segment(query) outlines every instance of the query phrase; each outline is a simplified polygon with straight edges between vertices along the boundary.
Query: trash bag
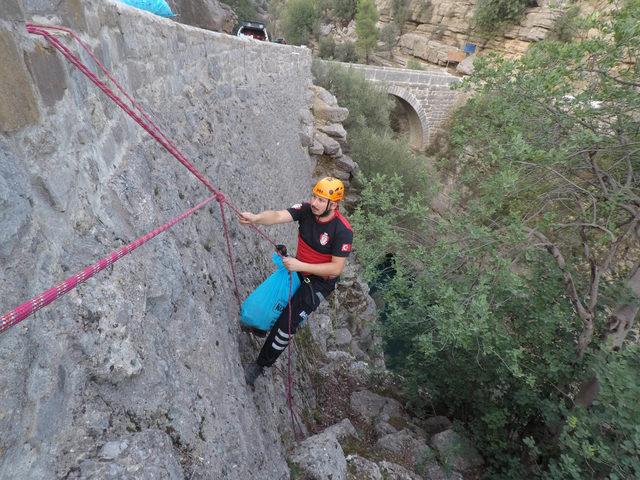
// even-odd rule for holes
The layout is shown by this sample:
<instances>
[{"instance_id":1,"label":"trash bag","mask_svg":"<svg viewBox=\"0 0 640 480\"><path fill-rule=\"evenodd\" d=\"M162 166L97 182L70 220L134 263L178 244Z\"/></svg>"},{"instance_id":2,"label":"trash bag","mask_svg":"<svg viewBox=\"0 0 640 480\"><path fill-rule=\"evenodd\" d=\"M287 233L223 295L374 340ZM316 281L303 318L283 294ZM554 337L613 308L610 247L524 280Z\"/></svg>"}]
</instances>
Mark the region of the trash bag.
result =
<instances>
[{"instance_id":1,"label":"trash bag","mask_svg":"<svg viewBox=\"0 0 640 480\"><path fill-rule=\"evenodd\" d=\"M241 325L263 331L269 331L288 304L289 300L289 296L294 294L300 286L300 281L298 275L294 273L290 276L289 271L285 268L281 257L277 253L273 253L272 260L278 269L273 273L248 296L241 306ZM289 289L290 279L292 279L291 290Z\"/></svg>"},{"instance_id":2,"label":"trash bag","mask_svg":"<svg viewBox=\"0 0 640 480\"><path fill-rule=\"evenodd\" d=\"M118 0L121 2L130 6L143 10L148 11L154 14L165 17L171 17L175 16L168 5L165 0Z\"/></svg>"}]
</instances>

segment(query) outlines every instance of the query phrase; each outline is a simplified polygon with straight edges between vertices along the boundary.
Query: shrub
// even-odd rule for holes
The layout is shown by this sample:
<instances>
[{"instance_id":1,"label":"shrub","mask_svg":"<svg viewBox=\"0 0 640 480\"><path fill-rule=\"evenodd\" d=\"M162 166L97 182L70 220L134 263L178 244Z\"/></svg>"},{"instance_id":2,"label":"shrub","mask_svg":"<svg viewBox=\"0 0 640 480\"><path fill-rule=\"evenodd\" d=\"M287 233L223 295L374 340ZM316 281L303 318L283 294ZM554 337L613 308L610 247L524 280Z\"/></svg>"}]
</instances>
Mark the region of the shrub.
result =
<instances>
[{"instance_id":1,"label":"shrub","mask_svg":"<svg viewBox=\"0 0 640 480\"><path fill-rule=\"evenodd\" d=\"M377 26L378 14L374 0L358 0L356 16L356 29L357 39L356 44L366 63L368 60L369 54L373 51L377 43L379 33Z\"/></svg>"},{"instance_id":2,"label":"shrub","mask_svg":"<svg viewBox=\"0 0 640 480\"><path fill-rule=\"evenodd\" d=\"M336 44L333 36L329 35L320 39L319 44L319 49L318 53L321 58L326 59L334 59L335 55Z\"/></svg>"},{"instance_id":3,"label":"shrub","mask_svg":"<svg viewBox=\"0 0 640 480\"><path fill-rule=\"evenodd\" d=\"M258 20L258 14L256 9L253 3L249 0L226 0L222 3L229 5L237 16L239 21L246 20Z\"/></svg>"},{"instance_id":4,"label":"shrub","mask_svg":"<svg viewBox=\"0 0 640 480\"><path fill-rule=\"evenodd\" d=\"M331 5L331 11L334 16L345 23L347 23L353 19L355 15L356 9L356 0L332 0Z\"/></svg>"},{"instance_id":5,"label":"shrub","mask_svg":"<svg viewBox=\"0 0 640 480\"><path fill-rule=\"evenodd\" d=\"M316 2L312 0L289 0L284 8L283 17L283 28L288 44L302 45L307 43L311 34L315 31L320 19L320 11Z\"/></svg>"},{"instance_id":6,"label":"shrub","mask_svg":"<svg viewBox=\"0 0 640 480\"><path fill-rule=\"evenodd\" d=\"M334 58L338 61L350 63L354 63L358 62L358 55L356 50L355 43L351 41L344 41L346 42L336 44Z\"/></svg>"},{"instance_id":7,"label":"shrub","mask_svg":"<svg viewBox=\"0 0 640 480\"><path fill-rule=\"evenodd\" d=\"M380 134L391 134L389 123L389 116L394 104L387 94L382 88L367 82L363 75L357 71L334 65L327 66L316 62L313 66L314 82L334 94L341 106L348 108L349 115L344 124L350 135L354 130L367 127Z\"/></svg>"},{"instance_id":8,"label":"shrub","mask_svg":"<svg viewBox=\"0 0 640 480\"><path fill-rule=\"evenodd\" d=\"M410 69L415 70L423 70L423 67L421 63L413 58L410 58L407 62L406 68Z\"/></svg>"},{"instance_id":9,"label":"shrub","mask_svg":"<svg viewBox=\"0 0 640 480\"><path fill-rule=\"evenodd\" d=\"M479 0L476 5L476 9L474 15L475 26L481 32L488 34L498 31L504 24L514 22L520 19L527 5L527 0Z\"/></svg>"},{"instance_id":10,"label":"shrub","mask_svg":"<svg viewBox=\"0 0 640 480\"><path fill-rule=\"evenodd\" d=\"M400 33L400 29L397 24L391 23L382 28L380 32L380 39L384 45L384 50L390 53L397 43Z\"/></svg>"}]
</instances>

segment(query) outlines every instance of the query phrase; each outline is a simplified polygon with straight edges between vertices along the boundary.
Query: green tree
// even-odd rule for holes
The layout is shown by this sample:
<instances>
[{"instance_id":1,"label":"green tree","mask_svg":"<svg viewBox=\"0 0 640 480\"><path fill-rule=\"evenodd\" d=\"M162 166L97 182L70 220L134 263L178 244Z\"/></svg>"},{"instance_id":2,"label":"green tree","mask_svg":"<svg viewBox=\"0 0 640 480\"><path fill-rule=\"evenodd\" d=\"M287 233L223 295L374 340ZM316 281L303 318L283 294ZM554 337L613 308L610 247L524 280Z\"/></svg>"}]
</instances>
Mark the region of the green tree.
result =
<instances>
[{"instance_id":1,"label":"green tree","mask_svg":"<svg viewBox=\"0 0 640 480\"><path fill-rule=\"evenodd\" d=\"M356 0L331 0L331 11L334 16L341 21L346 24L353 19L356 12Z\"/></svg>"},{"instance_id":2,"label":"green tree","mask_svg":"<svg viewBox=\"0 0 640 480\"><path fill-rule=\"evenodd\" d=\"M356 46L360 51L365 61L368 62L369 54L375 49L378 38L378 29L376 25L378 18L378 14L374 0L358 0L357 5L356 18L356 33L358 38L356 42Z\"/></svg>"},{"instance_id":3,"label":"green tree","mask_svg":"<svg viewBox=\"0 0 640 480\"><path fill-rule=\"evenodd\" d=\"M319 42L319 50L318 55L319 53L320 58L327 59L333 59L335 55L335 51L336 45L334 38L330 35L322 37Z\"/></svg>"},{"instance_id":4,"label":"green tree","mask_svg":"<svg viewBox=\"0 0 640 480\"><path fill-rule=\"evenodd\" d=\"M380 33L380 39L384 45L384 49L391 57L392 51L396 44L397 44L400 33L400 29L394 22L383 27Z\"/></svg>"},{"instance_id":5,"label":"green tree","mask_svg":"<svg viewBox=\"0 0 640 480\"><path fill-rule=\"evenodd\" d=\"M429 179L446 178L436 198L450 207L436 212L429 207L431 189L412 195L403 176L388 174L364 179L363 199L351 219L357 232L355 250L373 289L382 292L385 304L381 325L390 366L403 374L416 409L425 408L423 391L428 391L437 410L462 420L476 437L476 443L489 463L488 479L532 478L619 479L640 477L640 416L638 370L640 355L633 334L640 309L640 85L640 64L629 59L640 58L640 0L629 0L610 17L591 20L591 33L567 42L540 41L519 61L494 56L480 59L464 87L475 94L451 121L449 153L436 163L440 174Z\"/></svg>"},{"instance_id":6,"label":"green tree","mask_svg":"<svg viewBox=\"0 0 640 480\"><path fill-rule=\"evenodd\" d=\"M284 8L283 15L283 23L282 27L288 43L296 45L302 45L307 43L311 35L317 27L320 17L320 10L317 3L312 0L288 0Z\"/></svg>"},{"instance_id":7,"label":"green tree","mask_svg":"<svg viewBox=\"0 0 640 480\"><path fill-rule=\"evenodd\" d=\"M492 35L499 31L505 25L515 22L521 18L527 5L527 0L479 0L475 7L474 17L475 27L482 33Z\"/></svg>"},{"instance_id":8,"label":"green tree","mask_svg":"<svg viewBox=\"0 0 640 480\"><path fill-rule=\"evenodd\" d=\"M237 16L239 21L243 21L258 20L258 16L257 11L254 4L249 0L226 0L222 3L229 5Z\"/></svg>"},{"instance_id":9,"label":"green tree","mask_svg":"<svg viewBox=\"0 0 640 480\"><path fill-rule=\"evenodd\" d=\"M358 61L358 57L356 49L354 42L350 41L346 41L341 43L336 44L334 57L337 61L351 63L355 63Z\"/></svg>"}]
</instances>

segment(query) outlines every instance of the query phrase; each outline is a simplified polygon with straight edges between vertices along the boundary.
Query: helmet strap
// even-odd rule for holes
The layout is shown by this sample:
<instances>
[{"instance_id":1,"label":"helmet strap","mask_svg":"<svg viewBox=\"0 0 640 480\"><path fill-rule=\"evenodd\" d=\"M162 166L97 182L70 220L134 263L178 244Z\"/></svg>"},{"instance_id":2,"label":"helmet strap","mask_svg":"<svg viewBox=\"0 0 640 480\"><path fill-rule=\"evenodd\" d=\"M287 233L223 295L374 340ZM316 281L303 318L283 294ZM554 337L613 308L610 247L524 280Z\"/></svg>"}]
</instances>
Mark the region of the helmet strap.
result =
<instances>
[{"instance_id":1,"label":"helmet strap","mask_svg":"<svg viewBox=\"0 0 640 480\"><path fill-rule=\"evenodd\" d=\"M319 215L320 218L323 218L328 216L328 215L332 212L328 210L329 205L331 201L332 200L327 199L327 203L324 212Z\"/></svg>"}]
</instances>

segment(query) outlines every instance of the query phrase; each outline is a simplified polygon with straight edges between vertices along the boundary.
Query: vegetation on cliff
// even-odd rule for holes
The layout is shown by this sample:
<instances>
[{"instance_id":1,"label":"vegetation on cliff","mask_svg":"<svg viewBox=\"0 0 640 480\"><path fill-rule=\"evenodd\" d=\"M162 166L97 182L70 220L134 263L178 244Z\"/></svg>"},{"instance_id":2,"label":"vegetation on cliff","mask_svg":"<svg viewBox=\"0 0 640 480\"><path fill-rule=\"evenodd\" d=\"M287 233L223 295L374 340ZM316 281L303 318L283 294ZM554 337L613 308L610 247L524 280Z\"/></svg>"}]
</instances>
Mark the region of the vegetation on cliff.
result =
<instances>
[{"instance_id":1,"label":"vegetation on cliff","mask_svg":"<svg viewBox=\"0 0 640 480\"><path fill-rule=\"evenodd\" d=\"M640 0L628 0L611 18L590 18L583 24L585 34L569 41L547 40L534 45L520 61L493 56L477 61L475 74L463 84L475 96L454 116L446 146L434 153L437 172L425 180L417 158L379 147L367 149L359 145L367 131L385 132L382 119L357 113L349 130L355 160L362 162L363 200L351 218L357 231L355 251L371 283L385 293L382 326L390 366L403 375L416 409L435 410L461 420L490 464L489 478L636 478L640 476L640 350L635 323L640 307L640 71ZM363 112L361 88L347 87L345 79L323 83L351 110ZM448 208L432 209L435 200Z\"/></svg>"}]
</instances>

